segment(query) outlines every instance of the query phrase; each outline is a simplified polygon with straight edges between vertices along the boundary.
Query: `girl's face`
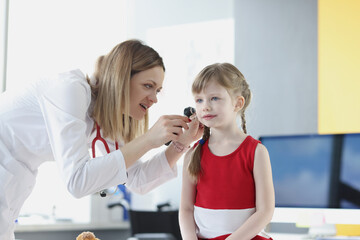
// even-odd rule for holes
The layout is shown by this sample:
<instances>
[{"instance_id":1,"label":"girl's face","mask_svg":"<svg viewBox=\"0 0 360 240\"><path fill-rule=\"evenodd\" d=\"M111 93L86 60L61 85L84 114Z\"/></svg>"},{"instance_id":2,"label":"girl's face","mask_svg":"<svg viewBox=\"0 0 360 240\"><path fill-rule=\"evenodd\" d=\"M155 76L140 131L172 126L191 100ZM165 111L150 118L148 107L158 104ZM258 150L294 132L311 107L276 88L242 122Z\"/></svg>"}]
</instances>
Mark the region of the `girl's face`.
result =
<instances>
[{"instance_id":1,"label":"girl's face","mask_svg":"<svg viewBox=\"0 0 360 240\"><path fill-rule=\"evenodd\" d=\"M228 126L229 124L236 123L236 116L238 109L235 101L233 101L227 90L215 81L212 79L200 93L194 94L196 110L197 117L201 123L208 127L215 128L222 128Z\"/></svg>"},{"instance_id":2,"label":"girl's face","mask_svg":"<svg viewBox=\"0 0 360 240\"><path fill-rule=\"evenodd\" d=\"M142 120L149 108L155 103L157 103L157 95L162 88L164 77L164 72L162 67L157 66L150 69L142 71L133 75L130 81L130 116L137 120Z\"/></svg>"}]
</instances>

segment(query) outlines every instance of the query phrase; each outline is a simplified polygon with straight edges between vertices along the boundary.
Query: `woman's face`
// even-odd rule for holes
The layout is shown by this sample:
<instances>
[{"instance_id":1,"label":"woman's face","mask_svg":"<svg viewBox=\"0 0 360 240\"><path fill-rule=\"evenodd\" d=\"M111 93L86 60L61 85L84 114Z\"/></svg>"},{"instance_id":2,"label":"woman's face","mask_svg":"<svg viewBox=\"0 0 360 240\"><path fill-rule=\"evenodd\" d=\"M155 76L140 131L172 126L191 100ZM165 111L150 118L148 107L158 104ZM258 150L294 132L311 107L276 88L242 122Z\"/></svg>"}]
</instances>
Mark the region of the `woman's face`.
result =
<instances>
[{"instance_id":1,"label":"woman's face","mask_svg":"<svg viewBox=\"0 0 360 240\"><path fill-rule=\"evenodd\" d=\"M130 81L130 116L137 120L141 120L145 115L149 108L155 103L157 103L157 95L162 88L164 77L164 71L162 67L157 66L150 69L137 73L133 75Z\"/></svg>"}]
</instances>

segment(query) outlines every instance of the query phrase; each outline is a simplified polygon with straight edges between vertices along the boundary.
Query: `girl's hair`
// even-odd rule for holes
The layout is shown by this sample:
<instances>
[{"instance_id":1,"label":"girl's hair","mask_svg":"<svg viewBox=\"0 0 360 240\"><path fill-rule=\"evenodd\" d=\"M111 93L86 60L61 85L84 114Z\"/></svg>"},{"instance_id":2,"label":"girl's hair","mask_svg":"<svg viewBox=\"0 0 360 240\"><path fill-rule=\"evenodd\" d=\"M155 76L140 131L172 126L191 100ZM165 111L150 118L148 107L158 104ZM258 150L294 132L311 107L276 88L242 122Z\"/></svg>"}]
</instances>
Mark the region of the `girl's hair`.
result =
<instances>
[{"instance_id":1,"label":"girl's hair","mask_svg":"<svg viewBox=\"0 0 360 240\"><path fill-rule=\"evenodd\" d=\"M197 76L194 81L192 85L192 90L193 94L202 92L206 86L212 81L216 81L220 85L225 88L233 99L237 96L243 96L245 100L244 106L239 112L241 117L243 133L247 133L245 115L245 111L251 100L251 92L249 86L242 73L233 65L229 63L215 63L204 68ZM201 158L201 152L202 144L208 140L210 136L210 129L206 125L204 128L204 132L201 143L199 142L192 153L188 168L190 175L197 179L200 175L202 171L200 162Z\"/></svg>"},{"instance_id":2,"label":"girl's hair","mask_svg":"<svg viewBox=\"0 0 360 240\"><path fill-rule=\"evenodd\" d=\"M144 44L138 40L128 40L117 45L106 55L99 57L96 62L94 75L96 83L91 84L88 75L87 80L91 87L92 96L95 100L92 116L102 129L104 137L107 137L113 140L122 140L128 142L147 131L148 127L148 114L141 120L135 120L129 115L130 109L130 82L133 75L142 71L150 69L159 65L165 72L165 67L162 59L154 49Z\"/></svg>"}]
</instances>

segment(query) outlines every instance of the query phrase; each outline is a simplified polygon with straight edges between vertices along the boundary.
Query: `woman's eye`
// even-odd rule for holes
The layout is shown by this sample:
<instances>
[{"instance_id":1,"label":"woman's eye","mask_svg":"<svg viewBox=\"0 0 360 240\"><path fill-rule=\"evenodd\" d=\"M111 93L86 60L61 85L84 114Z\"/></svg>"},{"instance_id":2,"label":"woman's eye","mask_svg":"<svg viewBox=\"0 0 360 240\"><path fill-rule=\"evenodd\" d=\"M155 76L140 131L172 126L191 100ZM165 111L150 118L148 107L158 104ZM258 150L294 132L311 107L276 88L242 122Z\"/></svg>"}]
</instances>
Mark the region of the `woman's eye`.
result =
<instances>
[{"instance_id":1,"label":"woman's eye","mask_svg":"<svg viewBox=\"0 0 360 240\"><path fill-rule=\"evenodd\" d=\"M153 88L152 87L152 85L150 84L144 84L145 87L149 89Z\"/></svg>"},{"instance_id":2,"label":"woman's eye","mask_svg":"<svg viewBox=\"0 0 360 240\"><path fill-rule=\"evenodd\" d=\"M217 97L212 97L211 100L216 101L220 99Z\"/></svg>"}]
</instances>

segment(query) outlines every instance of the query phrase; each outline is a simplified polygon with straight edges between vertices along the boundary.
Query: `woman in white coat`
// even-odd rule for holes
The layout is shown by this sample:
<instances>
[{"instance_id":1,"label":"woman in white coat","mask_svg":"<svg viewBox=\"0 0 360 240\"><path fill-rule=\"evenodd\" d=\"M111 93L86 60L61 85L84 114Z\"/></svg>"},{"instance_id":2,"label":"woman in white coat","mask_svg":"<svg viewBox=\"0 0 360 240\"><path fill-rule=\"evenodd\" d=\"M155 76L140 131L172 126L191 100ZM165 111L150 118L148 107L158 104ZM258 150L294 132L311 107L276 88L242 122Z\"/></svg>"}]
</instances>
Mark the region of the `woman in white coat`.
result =
<instances>
[{"instance_id":1,"label":"woman in white coat","mask_svg":"<svg viewBox=\"0 0 360 240\"><path fill-rule=\"evenodd\" d=\"M203 134L196 120L191 122L187 117L176 115L161 116L155 124L148 131L148 109L157 102L157 94L162 88L165 68L162 59L155 50L137 40L128 40L116 46L106 55L99 57L94 74L90 77L86 76L78 69L58 75L56 78L43 80L32 84L23 90L15 92L5 92L0 97L0 240L14 239L15 221L24 202L34 187L38 167L45 161L56 161L68 190L76 198L95 193L110 187L125 183L134 192L145 193L177 175L176 162L187 148L184 148ZM173 141L164 151L144 162L136 161L151 149L158 147L169 141ZM95 148L95 143L105 150L103 156L89 155L89 148Z\"/></svg>"}]
</instances>

